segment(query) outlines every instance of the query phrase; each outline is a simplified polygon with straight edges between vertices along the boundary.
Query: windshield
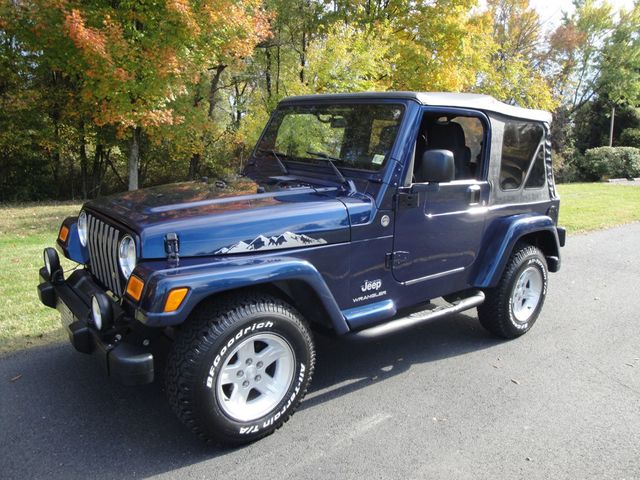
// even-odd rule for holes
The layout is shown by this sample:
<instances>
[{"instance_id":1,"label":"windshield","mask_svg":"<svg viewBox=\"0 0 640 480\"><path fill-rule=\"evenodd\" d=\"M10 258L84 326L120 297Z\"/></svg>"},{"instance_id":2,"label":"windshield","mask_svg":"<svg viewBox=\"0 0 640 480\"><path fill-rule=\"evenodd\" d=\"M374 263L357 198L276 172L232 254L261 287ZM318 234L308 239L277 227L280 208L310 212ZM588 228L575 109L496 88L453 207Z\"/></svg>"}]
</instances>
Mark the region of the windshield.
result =
<instances>
[{"instance_id":1,"label":"windshield","mask_svg":"<svg viewBox=\"0 0 640 480\"><path fill-rule=\"evenodd\" d=\"M284 166L290 162L316 163L329 161L339 168L345 167L371 171L376 171L382 168L386 161L397 135L404 108L402 105L380 104L336 104L331 105L304 105L280 107L275 113L255 153L258 158L269 157Z\"/></svg>"}]
</instances>

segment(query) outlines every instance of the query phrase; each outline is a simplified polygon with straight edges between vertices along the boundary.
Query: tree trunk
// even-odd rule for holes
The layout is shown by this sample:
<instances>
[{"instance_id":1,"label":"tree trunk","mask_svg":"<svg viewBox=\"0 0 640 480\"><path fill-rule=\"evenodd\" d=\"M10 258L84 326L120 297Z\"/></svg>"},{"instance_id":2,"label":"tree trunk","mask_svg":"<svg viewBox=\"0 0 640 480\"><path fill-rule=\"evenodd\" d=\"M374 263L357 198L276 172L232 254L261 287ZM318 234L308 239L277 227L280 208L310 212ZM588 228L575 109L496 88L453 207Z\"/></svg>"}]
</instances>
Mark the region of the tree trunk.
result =
<instances>
[{"instance_id":1,"label":"tree trunk","mask_svg":"<svg viewBox=\"0 0 640 480\"><path fill-rule=\"evenodd\" d=\"M128 168L129 180L128 188L130 192L138 189L138 174L140 158L140 139L141 127L133 127L129 156Z\"/></svg>"},{"instance_id":2,"label":"tree trunk","mask_svg":"<svg viewBox=\"0 0 640 480\"><path fill-rule=\"evenodd\" d=\"M265 49L266 64L265 75L266 84L267 98L270 100L272 96L272 89L271 66L271 53L268 45Z\"/></svg>"},{"instance_id":3,"label":"tree trunk","mask_svg":"<svg viewBox=\"0 0 640 480\"><path fill-rule=\"evenodd\" d=\"M221 64L214 69L214 73L211 80L208 100L209 102L208 118L213 119L215 111L216 101L216 94L218 90L218 86L221 76L226 66Z\"/></svg>"},{"instance_id":4,"label":"tree trunk","mask_svg":"<svg viewBox=\"0 0 640 480\"><path fill-rule=\"evenodd\" d=\"M281 36L280 29L278 29L278 37L277 35L278 42L276 52L276 83L275 87L276 95L279 95L280 73L281 65L281 57L280 52L281 54L280 45L280 40Z\"/></svg>"},{"instance_id":5,"label":"tree trunk","mask_svg":"<svg viewBox=\"0 0 640 480\"><path fill-rule=\"evenodd\" d=\"M200 153L193 153L189 163L189 170L188 175L189 179L194 180L198 178L201 157Z\"/></svg>"},{"instance_id":6,"label":"tree trunk","mask_svg":"<svg viewBox=\"0 0 640 480\"><path fill-rule=\"evenodd\" d=\"M56 199L61 199L63 195L63 183L61 178L63 166L62 142L60 132L61 107L58 102L57 97L53 96L54 100L48 113L54 127L54 137L55 149L52 155L52 162L53 190ZM58 88L59 76L56 71L50 71L50 87L54 88Z\"/></svg>"},{"instance_id":7,"label":"tree trunk","mask_svg":"<svg viewBox=\"0 0 640 480\"><path fill-rule=\"evenodd\" d=\"M299 53L300 69L299 74L300 82L304 84L305 80L306 55L308 46L311 40L311 34L308 32L311 28L309 24L309 8L311 4L310 0L306 0L300 4L302 20L301 45L301 49Z\"/></svg>"},{"instance_id":8,"label":"tree trunk","mask_svg":"<svg viewBox=\"0 0 640 480\"><path fill-rule=\"evenodd\" d=\"M81 179L81 191L83 200L87 200L88 188L88 181L87 177L88 173L88 162L86 150L86 145L85 130L84 121L81 120L79 124L79 155L80 159Z\"/></svg>"},{"instance_id":9,"label":"tree trunk","mask_svg":"<svg viewBox=\"0 0 640 480\"><path fill-rule=\"evenodd\" d=\"M300 58L300 69L299 74L300 82L304 84L305 77L305 73L306 53L307 43L306 32L302 31L301 51L299 56Z\"/></svg>"},{"instance_id":10,"label":"tree trunk","mask_svg":"<svg viewBox=\"0 0 640 480\"><path fill-rule=\"evenodd\" d=\"M188 175L188 179L196 179L199 172L199 168L201 156L199 152L197 153L193 153L190 159ZM194 109L199 108L200 104L203 99L201 92L200 83L196 87L193 104Z\"/></svg>"},{"instance_id":11,"label":"tree trunk","mask_svg":"<svg viewBox=\"0 0 640 480\"><path fill-rule=\"evenodd\" d=\"M615 106L612 107L610 126L609 145L609 147L612 147L613 139L614 128L615 110Z\"/></svg>"},{"instance_id":12,"label":"tree trunk","mask_svg":"<svg viewBox=\"0 0 640 480\"><path fill-rule=\"evenodd\" d=\"M98 143L95 148L92 166L91 183L91 195L95 197L99 196L100 194L102 179L103 163L102 159L103 145Z\"/></svg>"},{"instance_id":13,"label":"tree trunk","mask_svg":"<svg viewBox=\"0 0 640 480\"><path fill-rule=\"evenodd\" d=\"M55 149L52 155L52 173L56 198L56 199L60 199L61 195L60 169L61 159L61 150L60 143L59 126L57 121L54 117L54 131Z\"/></svg>"}]
</instances>

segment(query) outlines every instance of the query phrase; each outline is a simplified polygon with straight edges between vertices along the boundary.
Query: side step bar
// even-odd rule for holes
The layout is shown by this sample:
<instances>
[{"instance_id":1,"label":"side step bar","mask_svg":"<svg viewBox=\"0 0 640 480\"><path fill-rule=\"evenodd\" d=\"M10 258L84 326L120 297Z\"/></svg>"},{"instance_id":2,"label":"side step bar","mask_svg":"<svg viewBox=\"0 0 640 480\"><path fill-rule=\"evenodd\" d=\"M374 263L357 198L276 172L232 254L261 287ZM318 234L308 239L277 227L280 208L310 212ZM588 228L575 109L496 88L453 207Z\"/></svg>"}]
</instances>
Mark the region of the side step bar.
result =
<instances>
[{"instance_id":1,"label":"side step bar","mask_svg":"<svg viewBox=\"0 0 640 480\"><path fill-rule=\"evenodd\" d=\"M363 330L351 332L346 335L349 338L366 340L375 338L428 322L432 320L471 309L483 303L485 296L482 291L475 291L469 296L453 304L439 306L433 309L416 312L404 317L371 327Z\"/></svg>"}]
</instances>

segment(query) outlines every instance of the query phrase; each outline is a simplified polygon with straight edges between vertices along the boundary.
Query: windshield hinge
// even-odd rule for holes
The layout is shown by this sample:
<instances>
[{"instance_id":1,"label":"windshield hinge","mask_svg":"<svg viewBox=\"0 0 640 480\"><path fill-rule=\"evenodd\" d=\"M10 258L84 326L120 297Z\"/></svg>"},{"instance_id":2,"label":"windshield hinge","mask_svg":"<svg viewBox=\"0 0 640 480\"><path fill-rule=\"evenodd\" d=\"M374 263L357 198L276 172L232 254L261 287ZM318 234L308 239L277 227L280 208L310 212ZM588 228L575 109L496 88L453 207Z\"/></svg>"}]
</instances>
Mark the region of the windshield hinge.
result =
<instances>
[{"instance_id":1,"label":"windshield hinge","mask_svg":"<svg viewBox=\"0 0 640 480\"><path fill-rule=\"evenodd\" d=\"M357 189L354 181L350 179L346 179L344 183L342 184L345 188L349 194L357 192Z\"/></svg>"},{"instance_id":2,"label":"windshield hinge","mask_svg":"<svg viewBox=\"0 0 640 480\"><path fill-rule=\"evenodd\" d=\"M398 209L402 209L415 208L419 206L420 200L419 193L404 192L400 192L396 194L396 204Z\"/></svg>"}]
</instances>

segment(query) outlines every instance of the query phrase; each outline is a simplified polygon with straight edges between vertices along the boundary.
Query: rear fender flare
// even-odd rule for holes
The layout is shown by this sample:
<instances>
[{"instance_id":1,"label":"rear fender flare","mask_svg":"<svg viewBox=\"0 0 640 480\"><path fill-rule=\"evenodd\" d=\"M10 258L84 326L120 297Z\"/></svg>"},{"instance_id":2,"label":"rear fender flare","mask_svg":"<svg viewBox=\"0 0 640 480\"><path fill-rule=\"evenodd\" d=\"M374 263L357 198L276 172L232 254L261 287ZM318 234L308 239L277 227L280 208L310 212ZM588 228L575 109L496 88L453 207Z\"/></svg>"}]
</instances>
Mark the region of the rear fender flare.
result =
<instances>
[{"instance_id":1,"label":"rear fender flare","mask_svg":"<svg viewBox=\"0 0 640 480\"><path fill-rule=\"evenodd\" d=\"M545 215L520 214L499 219L489 226L485 235L482 248L472 275L471 284L478 288L489 288L497 285L513 249L518 241L529 235L542 233L552 240L544 252L547 257L555 257L557 261L557 268L559 268L559 254L560 248L557 231L554 221Z\"/></svg>"}]
</instances>

